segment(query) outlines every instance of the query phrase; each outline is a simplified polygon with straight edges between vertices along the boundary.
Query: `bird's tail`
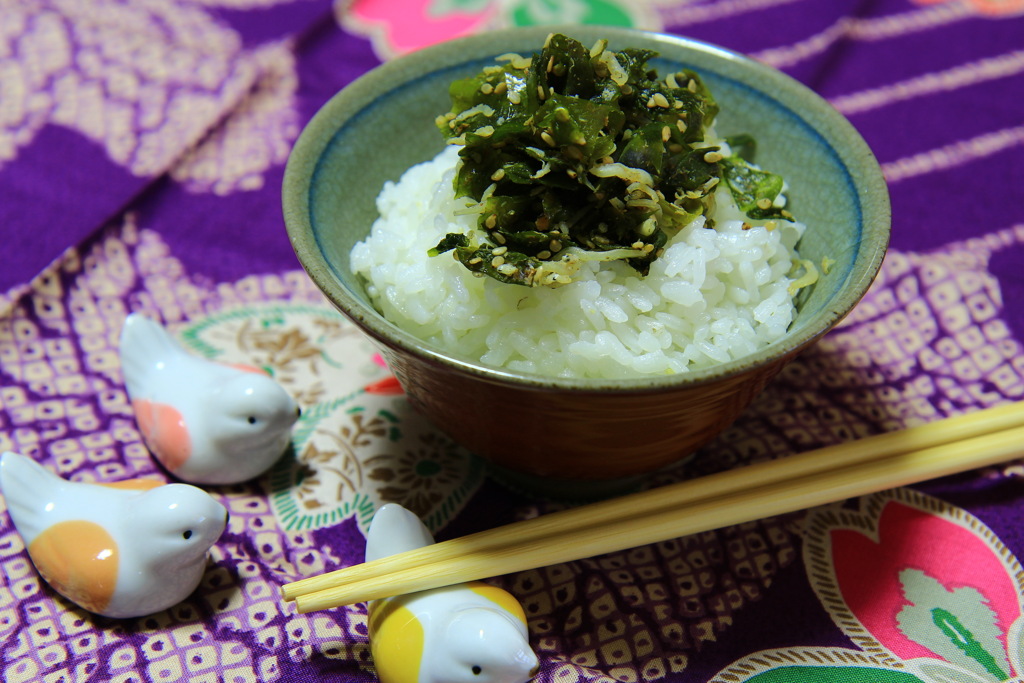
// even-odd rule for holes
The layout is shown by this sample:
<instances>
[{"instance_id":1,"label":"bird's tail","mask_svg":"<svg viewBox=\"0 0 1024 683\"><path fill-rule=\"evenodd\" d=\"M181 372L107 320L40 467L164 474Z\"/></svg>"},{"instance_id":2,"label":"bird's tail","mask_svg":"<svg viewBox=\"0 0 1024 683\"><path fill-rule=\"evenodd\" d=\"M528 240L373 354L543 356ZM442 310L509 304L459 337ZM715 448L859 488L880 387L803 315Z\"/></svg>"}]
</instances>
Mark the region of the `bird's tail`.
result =
<instances>
[{"instance_id":1,"label":"bird's tail","mask_svg":"<svg viewBox=\"0 0 1024 683\"><path fill-rule=\"evenodd\" d=\"M398 504L390 503L381 507L375 514L368 531L365 558L367 562L433 544L434 540L428 529L415 514Z\"/></svg>"},{"instance_id":2,"label":"bird's tail","mask_svg":"<svg viewBox=\"0 0 1024 683\"><path fill-rule=\"evenodd\" d=\"M182 352L180 347L170 334L159 324L140 314L132 313L125 321L120 338L120 352L123 376L130 396L139 396L139 390L142 386L148 373L153 368L155 359L165 359Z\"/></svg>"},{"instance_id":3,"label":"bird's tail","mask_svg":"<svg viewBox=\"0 0 1024 683\"><path fill-rule=\"evenodd\" d=\"M38 511L42 500L48 490L52 490L59 477L29 457L9 451L0 455L0 489L3 493L8 512L26 546L30 544L43 529Z\"/></svg>"}]
</instances>

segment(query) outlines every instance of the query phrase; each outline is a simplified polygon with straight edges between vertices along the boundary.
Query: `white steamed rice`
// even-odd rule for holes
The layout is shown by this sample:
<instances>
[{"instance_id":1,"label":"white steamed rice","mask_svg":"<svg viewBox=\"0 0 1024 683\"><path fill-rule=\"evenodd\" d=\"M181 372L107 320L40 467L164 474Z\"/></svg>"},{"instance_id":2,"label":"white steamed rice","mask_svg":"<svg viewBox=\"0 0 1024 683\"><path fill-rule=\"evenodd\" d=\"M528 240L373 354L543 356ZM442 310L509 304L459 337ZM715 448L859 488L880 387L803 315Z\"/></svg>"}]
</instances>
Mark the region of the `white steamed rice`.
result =
<instances>
[{"instance_id":1,"label":"white steamed rice","mask_svg":"<svg viewBox=\"0 0 1024 683\"><path fill-rule=\"evenodd\" d=\"M805 226L780 220L774 230L758 226L743 230L743 218L725 188L718 191L714 230L705 229L702 216L675 236L644 278L623 262L585 263L572 283L555 289L502 284L488 277L475 277L448 253L429 258L426 252L450 232L469 233L475 229L476 214L456 215L469 202L453 198L452 182L458 149L450 146L433 160L410 168L397 183L387 183L376 200L380 216L368 237L351 251L351 269L365 279L371 300L388 320L419 338L454 355L491 366L547 376L605 378L621 378L686 372L743 357L782 337L796 314L788 274L796 257L795 246Z\"/></svg>"}]
</instances>

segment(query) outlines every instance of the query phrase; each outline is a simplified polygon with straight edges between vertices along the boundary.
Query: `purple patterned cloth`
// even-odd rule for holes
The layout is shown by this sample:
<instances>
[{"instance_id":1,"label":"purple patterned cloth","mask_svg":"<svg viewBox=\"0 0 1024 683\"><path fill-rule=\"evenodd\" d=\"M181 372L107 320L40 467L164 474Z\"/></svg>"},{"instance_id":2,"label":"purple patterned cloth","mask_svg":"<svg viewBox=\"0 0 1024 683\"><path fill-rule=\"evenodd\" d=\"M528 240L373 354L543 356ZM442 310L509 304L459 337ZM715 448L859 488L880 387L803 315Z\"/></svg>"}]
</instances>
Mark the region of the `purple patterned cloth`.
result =
<instances>
[{"instance_id":1,"label":"purple patterned cloth","mask_svg":"<svg viewBox=\"0 0 1024 683\"><path fill-rule=\"evenodd\" d=\"M124 387L116 343L126 315L135 310L161 321L195 354L269 368L304 408L291 454L256 482L209 489L232 513L199 589L179 606L148 617L121 621L93 616L55 593L38 575L7 512L0 513L0 678L5 681L374 681L364 604L300 616L277 596L281 584L362 561L367 523L380 503L397 500L419 514L439 538L454 537L565 507L514 492L489 477L483 464L413 414L366 339L328 307L298 266L280 219L280 185L287 154L304 124L331 95L382 61L438 40L509 25L579 22L631 25L694 37L750 54L808 84L848 117L874 150L890 184L893 207L892 247L871 292L842 325L785 370L739 421L694 460L651 481L665 483L1012 401L1024 397L1024 164L1024 2L1017 0L383 0L0 0L0 450L21 452L72 480L106 482L142 476L168 479L143 446ZM493 578L523 602L543 683L582 681L918 682L1023 680L1024 626L1024 496L1018 462L587 560Z\"/></svg>"}]
</instances>

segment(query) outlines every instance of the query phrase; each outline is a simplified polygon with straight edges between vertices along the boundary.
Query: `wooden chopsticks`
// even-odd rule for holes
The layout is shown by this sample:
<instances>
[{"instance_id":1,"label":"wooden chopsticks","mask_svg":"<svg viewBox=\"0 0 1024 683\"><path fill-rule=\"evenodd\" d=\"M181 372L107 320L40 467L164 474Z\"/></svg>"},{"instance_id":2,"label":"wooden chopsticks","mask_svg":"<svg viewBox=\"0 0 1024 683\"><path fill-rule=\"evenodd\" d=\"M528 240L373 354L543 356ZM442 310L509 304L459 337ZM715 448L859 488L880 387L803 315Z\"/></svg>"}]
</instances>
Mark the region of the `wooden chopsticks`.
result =
<instances>
[{"instance_id":1,"label":"wooden chopsticks","mask_svg":"<svg viewBox=\"0 0 1024 683\"><path fill-rule=\"evenodd\" d=\"M300 613L392 596L585 558L794 511L1006 461L1024 455L1024 403L1016 402L893 432L831 446L507 525L284 585L281 591L284 600L294 601Z\"/></svg>"}]
</instances>

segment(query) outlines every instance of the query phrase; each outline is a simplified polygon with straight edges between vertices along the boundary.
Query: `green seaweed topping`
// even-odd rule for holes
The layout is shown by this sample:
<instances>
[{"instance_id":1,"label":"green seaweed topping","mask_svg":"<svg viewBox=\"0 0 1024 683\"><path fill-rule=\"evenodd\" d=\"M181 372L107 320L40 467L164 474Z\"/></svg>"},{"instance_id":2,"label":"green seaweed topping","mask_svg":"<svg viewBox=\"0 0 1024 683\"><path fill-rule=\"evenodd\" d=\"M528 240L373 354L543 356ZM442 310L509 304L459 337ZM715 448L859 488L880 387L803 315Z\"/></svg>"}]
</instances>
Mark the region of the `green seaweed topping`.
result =
<instances>
[{"instance_id":1,"label":"green seaweed topping","mask_svg":"<svg viewBox=\"0 0 1024 683\"><path fill-rule=\"evenodd\" d=\"M454 251L455 257L473 273L513 284L553 286L569 282L581 262L623 260L643 275L671 237L698 217L712 211L714 188L726 173L733 175L728 187L756 204L770 189L766 175L736 158L723 159L718 147L704 145L705 133L719 109L699 75L685 69L661 79L647 64L657 53L631 48L612 53L601 40L591 50L566 35L551 34L540 52L529 57L507 54L475 76L455 81L450 87L451 111L437 118L437 126L451 143L461 145L459 164L454 181L455 195L474 199L480 235L474 244L447 235L430 254Z\"/></svg>"},{"instance_id":2,"label":"green seaweed topping","mask_svg":"<svg viewBox=\"0 0 1024 683\"><path fill-rule=\"evenodd\" d=\"M458 247L464 247L468 245L469 239L466 235L458 233L449 233L434 247L428 250L428 255L432 257L451 250Z\"/></svg>"},{"instance_id":3,"label":"green seaweed topping","mask_svg":"<svg viewBox=\"0 0 1024 683\"><path fill-rule=\"evenodd\" d=\"M759 220L773 219L790 220L791 216L785 209L774 206L774 202L783 189L784 183L782 176L761 170L740 157L734 155L721 161L723 176L739 209L752 219Z\"/></svg>"}]
</instances>

